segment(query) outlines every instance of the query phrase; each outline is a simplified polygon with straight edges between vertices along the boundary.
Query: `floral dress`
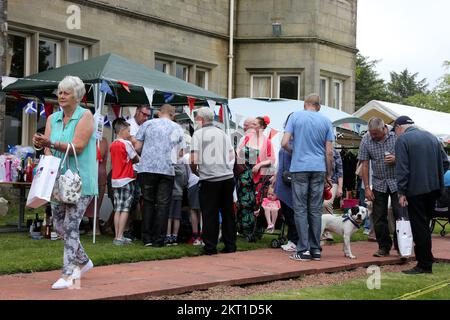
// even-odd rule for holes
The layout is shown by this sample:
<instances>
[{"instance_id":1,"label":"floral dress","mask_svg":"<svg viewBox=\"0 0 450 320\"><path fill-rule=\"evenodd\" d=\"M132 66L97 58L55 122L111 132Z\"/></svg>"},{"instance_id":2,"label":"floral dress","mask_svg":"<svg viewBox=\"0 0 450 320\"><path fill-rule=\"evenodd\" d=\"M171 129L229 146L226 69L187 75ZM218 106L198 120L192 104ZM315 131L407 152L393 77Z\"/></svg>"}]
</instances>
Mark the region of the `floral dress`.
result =
<instances>
[{"instance_id":1,"label":"floral dress","mask_svg":"<svg viewBox=\"0 0 450 320\"><path fill-rule=\"evenodd\" d=\"M256 159L259 154L259 150L245 146L243 149L246 168L237 178L238 211L238 229L245 237L253 234L255 219L254 212L257 208L256 204L255 185L253 178L252 170L254 165L249 159Z\"/></svg>"}]
</instances>

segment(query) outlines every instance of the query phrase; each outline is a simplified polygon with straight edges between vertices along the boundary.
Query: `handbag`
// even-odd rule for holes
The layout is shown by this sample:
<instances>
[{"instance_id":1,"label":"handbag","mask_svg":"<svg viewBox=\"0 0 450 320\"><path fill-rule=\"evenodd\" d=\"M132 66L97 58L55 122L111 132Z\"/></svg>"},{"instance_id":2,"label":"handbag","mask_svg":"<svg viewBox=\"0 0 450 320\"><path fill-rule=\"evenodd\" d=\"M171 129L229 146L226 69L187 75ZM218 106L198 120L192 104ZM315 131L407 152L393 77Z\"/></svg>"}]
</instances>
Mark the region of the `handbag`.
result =
<instances>
[{"instance_id":1,"label":"handbag","mask_svg":"<svg viewBox=\"0 0 450 320\"><path fill-rule=\"evenodd\" d=\"M283 170L282 175L282 179L283 183L290 187L291 187L292 181L292 173L288 170ZM286 155L283 155L283 167L286 168L289 166L286 166Z\"/></svg>"},{"instance_id":2,"label":"handbag","mask_svg":"<svg viewBox=\"0 0 450 320\"><path fill-rule=\"evenodd\" d=\"M398 242L399 251L402 257L406 257L412 255L413 239L411 228L411 225L409 219L407 207L399 207L399 217L396 223L397 242Z\"/></svg>"},{"instance_id":3,"label":"handbag","mask_svg":"<svg viewBox=\"0 0 450 320\"><path fill-rule=\"evenodd\" d=\"M81 196L82 184L81 178L79 174L79 169L77 157L75 148L73 144L69 143L63 160L61 163L59 176L58 176L53 189L53 198L58 202L66 204L76 204L79 200ZM72 148L74 156L76 167L76 172L72 172L68 158L70 148ZM68 167L65 173L61 174L62 171L67 160Z\"/></svg>"}]
</instances>

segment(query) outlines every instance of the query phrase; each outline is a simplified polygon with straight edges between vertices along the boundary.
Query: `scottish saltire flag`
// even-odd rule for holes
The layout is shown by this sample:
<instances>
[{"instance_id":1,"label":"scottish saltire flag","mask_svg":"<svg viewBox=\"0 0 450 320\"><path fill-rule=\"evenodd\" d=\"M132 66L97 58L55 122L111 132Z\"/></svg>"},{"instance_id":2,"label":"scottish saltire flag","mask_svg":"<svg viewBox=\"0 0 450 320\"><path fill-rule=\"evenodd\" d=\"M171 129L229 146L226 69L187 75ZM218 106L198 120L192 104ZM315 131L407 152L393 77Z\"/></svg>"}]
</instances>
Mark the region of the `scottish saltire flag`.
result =
<instances>
[{"instance_id":1,"label":"scottish saltire flag","mask_svg":"<svg viewBox=\"0 0 450 320\"><path fill-rule=\"evenodd\" d=\"M36 102L32 101L30 101L26 104L25 108L25 112L28 114L37 113L37 106Z\"/></svg>"},{"instance_id":2,"label":"scottish saltire flag","mask_svg":"<svg viewBox=\"0 0 450 320\"><path fill-rule=\"evenodd\" d=\"M174 99L175 95L170 93L164 93L164 98L165 103L169 103Z\"/></svg>"},{"instance_id":3,"label":"scottish saltire flag","mask_svg":"<svg viewBox=\"0 0 450 320\"><path fill-rule=\"evenodd\" d=\"M39 113L40 117L46 118L47 117L46 112L44 105L45 104L40 103L42 104L39 104L39 108L40 112Z\"/></svg>"}]
</instances>

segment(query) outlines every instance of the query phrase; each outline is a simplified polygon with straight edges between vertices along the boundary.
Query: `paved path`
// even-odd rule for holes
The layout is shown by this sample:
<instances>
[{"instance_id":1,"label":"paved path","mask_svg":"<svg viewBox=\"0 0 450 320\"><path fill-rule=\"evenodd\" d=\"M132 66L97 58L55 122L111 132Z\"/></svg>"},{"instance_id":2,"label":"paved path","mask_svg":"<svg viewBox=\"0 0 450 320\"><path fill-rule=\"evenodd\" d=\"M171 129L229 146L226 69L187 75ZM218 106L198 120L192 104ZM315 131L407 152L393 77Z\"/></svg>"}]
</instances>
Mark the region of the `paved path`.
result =
<instances>
[{"instance_id":1,"label":"paved path","mask_svg":"<svg viewBox=\"0 0 450 320\"><path fill-rule=\"evenodd\" d=\"M60 276L60 271L41 272L30 274L17 274L0 277L0 299L29 299L33 300L46 299L50 300L73 299L138 299L151 295L177 294L200 289L205 289L219 285L242 285L298 277L302 275L329 272L335 272L373 265L399 264L401 260L395 256L380 258L371 257L378 247L375 242L353 242L352 247L353 253L357 256L356 260L345 258L342 251L342 244L323 246L322 261L302 262L290 260L287 253L279 249L264 249L211 256L192 257L170 260L153 261L96 267L87 273L81 282L81 289L65 290L60 291L50 290L50 286ZM444 237L433 237L433 252L437 260L450 262L450 236Z\"/></svg>"}]
</instances>

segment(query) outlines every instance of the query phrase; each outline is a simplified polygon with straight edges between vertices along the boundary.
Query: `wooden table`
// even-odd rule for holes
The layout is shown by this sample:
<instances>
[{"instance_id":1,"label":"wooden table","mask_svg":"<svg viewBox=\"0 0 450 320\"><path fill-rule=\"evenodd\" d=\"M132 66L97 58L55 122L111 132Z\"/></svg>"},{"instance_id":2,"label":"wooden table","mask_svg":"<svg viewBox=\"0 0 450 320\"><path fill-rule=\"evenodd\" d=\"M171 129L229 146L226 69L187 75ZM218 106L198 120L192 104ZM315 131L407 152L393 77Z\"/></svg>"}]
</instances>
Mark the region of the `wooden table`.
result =
<instances>
[{"instance_id":1,"label":"wooden table","mask_svg":"<svg viewBox=\"0 0 450 320\"><path fill-rule=\"evenodd\" d=\"M20 190L19 199L19 219L17 228L0 228L0 233L7 232L13 232L17 231L18 232L27 231L26 225L24 220L25 216L26 196L26 189L28 189L32 186L30 182L0 182L0 186L11 186Z\"/></svg>"}]
</instances>

